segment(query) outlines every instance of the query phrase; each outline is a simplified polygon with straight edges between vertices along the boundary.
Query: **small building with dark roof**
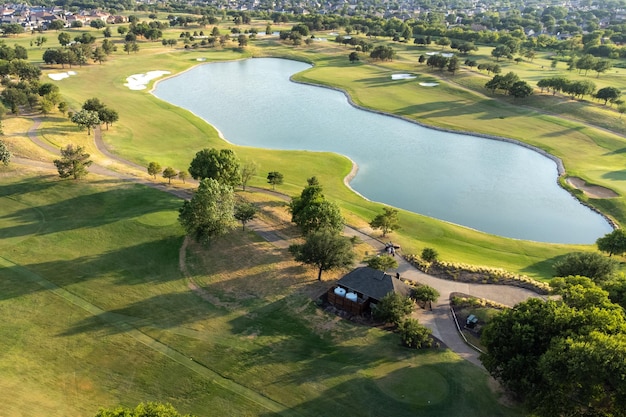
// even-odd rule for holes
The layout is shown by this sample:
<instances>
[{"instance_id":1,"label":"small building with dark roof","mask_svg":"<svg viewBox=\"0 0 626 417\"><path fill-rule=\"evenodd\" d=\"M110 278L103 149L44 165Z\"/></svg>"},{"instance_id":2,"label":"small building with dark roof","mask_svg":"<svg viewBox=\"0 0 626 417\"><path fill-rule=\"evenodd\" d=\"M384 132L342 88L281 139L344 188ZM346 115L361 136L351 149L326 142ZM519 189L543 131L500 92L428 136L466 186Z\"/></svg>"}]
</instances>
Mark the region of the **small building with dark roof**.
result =
<instances>
[{"instance_id":1,"label":"small building with dark roof","mask_svg":"<svg viewBox=\"0 0 626 417\"><path fill-rule=\"evenodd\" d=\"M369 307L371 303L377 303L386 295L391 292L395 292L405 296L409 296L411 292L411 288L399 279L388 274L382 271L367 267L359 267L350 272L340 279L335 286L328 291L328 301L337 307L355 314L361 314Z\"/></svg>"}]
</instances>

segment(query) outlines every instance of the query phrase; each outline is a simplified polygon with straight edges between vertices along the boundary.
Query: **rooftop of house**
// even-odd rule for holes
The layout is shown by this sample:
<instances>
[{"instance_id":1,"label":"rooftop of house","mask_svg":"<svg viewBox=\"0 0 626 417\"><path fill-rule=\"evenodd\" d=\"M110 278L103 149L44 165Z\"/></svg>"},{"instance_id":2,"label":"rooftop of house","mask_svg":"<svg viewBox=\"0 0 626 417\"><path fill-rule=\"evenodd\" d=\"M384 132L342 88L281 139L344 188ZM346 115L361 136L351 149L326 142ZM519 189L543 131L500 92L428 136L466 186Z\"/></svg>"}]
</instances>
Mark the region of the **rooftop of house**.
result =
<instances>
[{"instance_id":1,"label":"rooftop of house","mask_svg":"<svg viewBox=\"0 0 626 417\"><path fill-rule=\"evenodd\" d=\"M412 289L398 278L393 277L385 272L367 267L359 267L348 273L337 282L338 285L347 289L347 290L359 293L378 301L390 292L393 291L407 297Z\"/></svg>"}]
</instances>

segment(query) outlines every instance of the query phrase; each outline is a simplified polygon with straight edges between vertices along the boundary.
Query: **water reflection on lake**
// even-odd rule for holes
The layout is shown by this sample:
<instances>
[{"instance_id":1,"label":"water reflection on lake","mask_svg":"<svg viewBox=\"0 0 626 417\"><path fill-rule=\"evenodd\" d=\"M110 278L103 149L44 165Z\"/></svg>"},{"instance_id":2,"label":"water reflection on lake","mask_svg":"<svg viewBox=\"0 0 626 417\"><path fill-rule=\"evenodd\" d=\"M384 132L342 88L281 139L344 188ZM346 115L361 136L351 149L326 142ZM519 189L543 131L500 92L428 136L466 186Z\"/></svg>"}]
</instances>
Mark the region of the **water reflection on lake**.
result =
<instances>
[{"instance_id":1,"label":"water reflection on lake","mask_svg":"<svg viewBox=\"0 0 626 417\"><path fill-rule=\"evenodd\" d=\"M581 204L556 184L557 170L555 162L527 148L505 142L433 130L399 119L361 110L350 105L343 94L329 89L289 82L290 75L311 67L307 64L283 59L263 58L230 62L206 64L159 83L154 93L157 97L192 111L220 130L227 140L235 144L273 149L331 151L346 155L358 164L359 171L350 186L369 199L490 233L515 238L558 243L591 243L612 229L604 218Z\"/></svg>"}]
</instances>

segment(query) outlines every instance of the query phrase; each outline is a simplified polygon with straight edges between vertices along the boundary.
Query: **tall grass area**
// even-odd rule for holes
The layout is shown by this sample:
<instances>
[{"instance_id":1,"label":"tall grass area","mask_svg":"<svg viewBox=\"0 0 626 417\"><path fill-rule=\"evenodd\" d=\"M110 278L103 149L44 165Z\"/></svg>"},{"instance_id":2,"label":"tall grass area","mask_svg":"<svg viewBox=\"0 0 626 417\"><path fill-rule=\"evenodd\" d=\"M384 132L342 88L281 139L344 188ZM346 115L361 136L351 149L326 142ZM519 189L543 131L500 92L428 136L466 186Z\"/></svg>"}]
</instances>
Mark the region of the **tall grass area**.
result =
<instances>
[{"instance_id":1,"label":"tall grass area","mask_svg":"<svg viewBox=\"0 0 626 417\"><path fill-rule=\"evenodd\" d=\"M150 188L94 177L87 182L66 181L51 177L4 170L0 180L0 309L4 321L0 328L1 399L3 416L93 416L99 407L131 406L141 401L170 401L181 411L203 416L335 415L454 416L518 416L522 412L503 406L487 384L487 374L449 351L416 352L400 347L397 335L353 324L323 312L311 303L311 295L321 293L328 283L318 283L312 271L294 263L287 251L278 249L251 232L238 230L207 248L191 244L186 257L187 274L203 288L207 297L190 290L188 278L179 270L179 251L184 237L176 219L180 200ZM276 199L259 203L273 205Z\"/></svg>"}]
</instances>

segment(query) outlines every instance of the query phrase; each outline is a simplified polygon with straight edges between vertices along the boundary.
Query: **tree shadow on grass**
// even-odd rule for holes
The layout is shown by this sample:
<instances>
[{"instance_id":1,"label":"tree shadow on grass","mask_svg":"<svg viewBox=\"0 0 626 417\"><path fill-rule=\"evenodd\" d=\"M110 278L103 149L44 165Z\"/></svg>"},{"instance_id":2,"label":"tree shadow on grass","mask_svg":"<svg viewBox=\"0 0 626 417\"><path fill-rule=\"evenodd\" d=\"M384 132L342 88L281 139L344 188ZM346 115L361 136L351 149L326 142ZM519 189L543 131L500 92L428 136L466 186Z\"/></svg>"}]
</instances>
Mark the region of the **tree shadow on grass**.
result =
<instances>
[{"instance_id":1,"label":"tree shadow on grass","mask_svg":"<svg viewBox=\"0 0 626 417\"><path fill-rule=\"evenodd\" d=\"M432 102L407 106L396 111L400 114L408 115L419 114L426 118L443 118L456 117L463 115L478 114L478 119L487 120L499 119L501 117L495 112L486 113L483 107L470 103L465 100L459 100L456 102L445 101L437 102Z\"/></svg>"},{"instance_id":2,"label":"tree shadow on grass","mask_svg":"<svg viewBox=\"0 0 626 417\"><path fill-rule=\"evenodd\" d=\"M14 223L15 226L5 227L0 233L3 238L17 237L29 234L33 229L33 209L40 213L40 219L35 221L46 223L40 228L36 235L43 235L68 231L76 229L87 228L93 229L111 223L160 211L176 211L181 204L179 199L164 193L154 194L147 192L138 192L138 185L129 184L118 188L70 197L57 202L24 208L5 215L0 218L6 222ZM50 185L35 183L34 187L17 187L5 186L0 192L7 190L7 195L14 195L19 194L19 190L29 190L24 192L40 192L55 187L69 187L73 185L57 182ZM61 194L69 190L60 189Z\"/></svg>"}]
</instances>

